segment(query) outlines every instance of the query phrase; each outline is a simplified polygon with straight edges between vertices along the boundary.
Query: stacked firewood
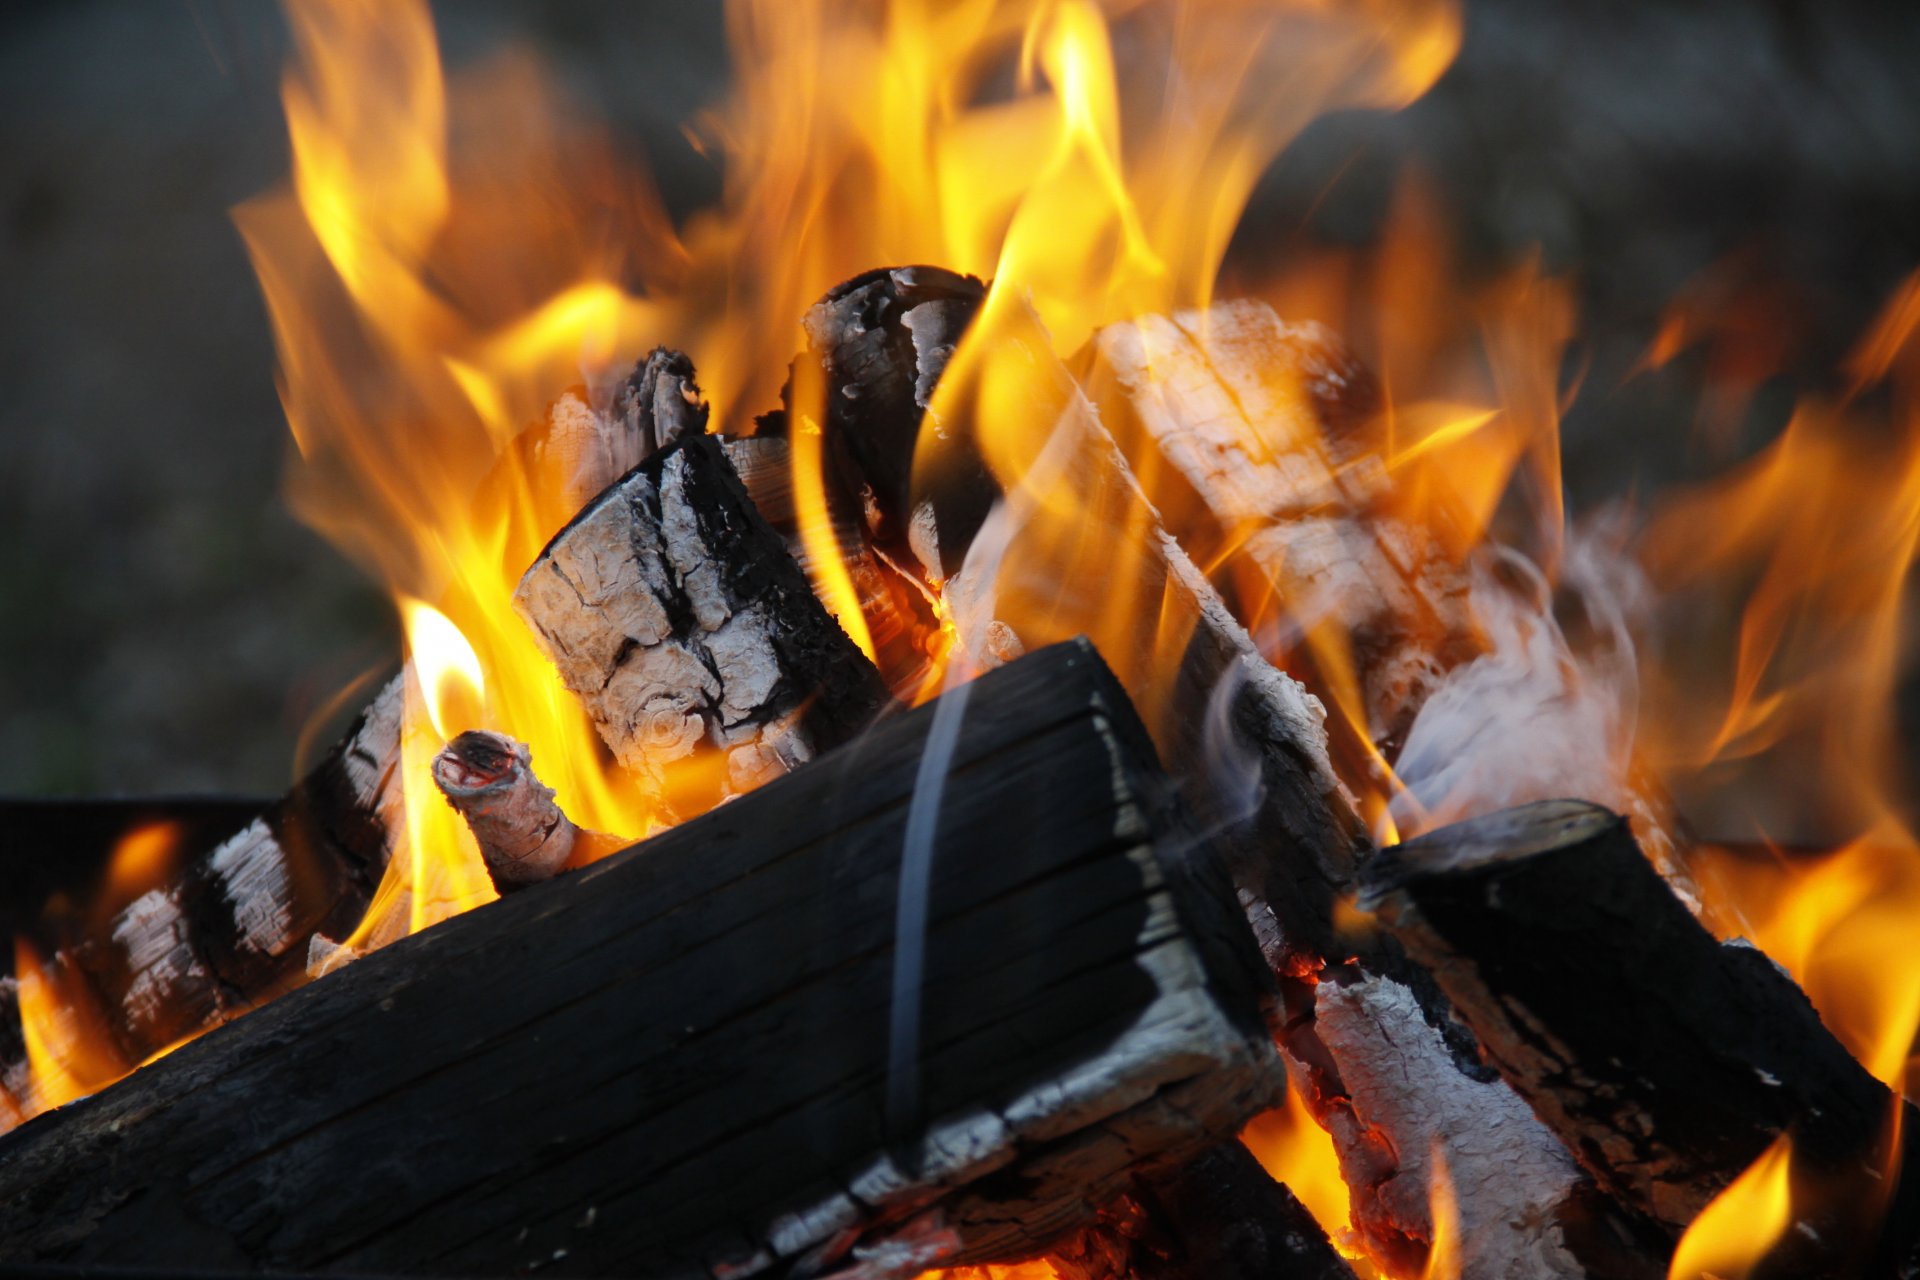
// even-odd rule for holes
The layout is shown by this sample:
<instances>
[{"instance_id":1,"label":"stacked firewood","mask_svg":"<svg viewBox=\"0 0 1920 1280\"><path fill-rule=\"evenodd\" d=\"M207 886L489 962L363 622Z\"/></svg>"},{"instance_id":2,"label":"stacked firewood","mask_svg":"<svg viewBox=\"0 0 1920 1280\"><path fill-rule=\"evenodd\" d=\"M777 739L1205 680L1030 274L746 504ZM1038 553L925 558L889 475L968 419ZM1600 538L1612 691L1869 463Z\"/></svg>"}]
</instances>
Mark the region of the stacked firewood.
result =
<instances>
[{"instance_id":1,"label":"stacked firewood","mask_svg":"<svg viewBox=\"0 0 1920 1280\"><path fill-rule=\"evenodd\" d=\"M1065 1276L1164 1278L1351 1275L1302 1208L1233 1139L1292 1075L1339 1152L1359 1245L1416 1274L1441 1234L1468 1277L1658 1277L1679 1230L1784 1134L1805 1170L1777 1274L1894 1274L1920 1263L1920 1186L1897 1173L1903 1104L1850 1059L1791 982L1750 947L1715 942L1609 812L1568 800L1523 807L1376 852L1345 785L1395 746L1443 675L1476 652L1458 568L1393 511L1368 439L1372 384L1332 335L1247 302L1113 326L1063 363L1036 318L1009 303L990 336L1021 375L1036 457L1076 495L1078 540L1021 539L1023 495L993 467L941 382L987 302L980 281L922 266L865 273L811 309L785 403L742 439L712 437L690 359L655 351L603 406L569 395L519 448L575 514L526 570L515 601L630 785L685 821L630 850L564 814L523 743L478 725L445 744L433 778L470 825L503 900L375 952L0 1142L0 1260L457 1274L537 1268L580 1274L885 1277L1048 1252ZM79 977L130 1062L303 983L313 938L342 937L367 903L397 832L398 681L309 779L259 819L49 966ZM858 649L814 592L787 464L795 432L820 433L828 519L875 654ZM1276 604L1336 620L1351 640L1366 724L1327 725L1311 653L1263 651L1246 624ZM23 1046L0 1046L0 1103L32 1112ZM939 663L979 677L910 712L898 701ZM693 791L667 780L694 755L717 762Z\"/></svg>"}]
</instances>

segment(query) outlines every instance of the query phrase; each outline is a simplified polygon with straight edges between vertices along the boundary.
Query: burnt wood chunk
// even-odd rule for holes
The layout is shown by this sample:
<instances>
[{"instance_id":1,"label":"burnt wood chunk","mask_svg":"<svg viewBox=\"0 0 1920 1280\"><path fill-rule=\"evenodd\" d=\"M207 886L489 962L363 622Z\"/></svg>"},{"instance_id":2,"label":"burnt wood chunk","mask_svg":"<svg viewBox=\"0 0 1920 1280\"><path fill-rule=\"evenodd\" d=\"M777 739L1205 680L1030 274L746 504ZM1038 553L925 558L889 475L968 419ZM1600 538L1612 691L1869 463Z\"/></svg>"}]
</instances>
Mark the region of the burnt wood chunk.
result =
<instances>
[{"instance_id":1,"label":"burnt wood chunk","mask_svg":"<svg viewBox=\"0 0 1920 1280\"><path fill-rule=\"evenodd\" d=\"M226 840L191 852L163 883L146 890L99 927L97 921L53 939L42 955L43 968L77 1018L90 1025L101 1052L122 1071L305 980L309 939L316 931L344 934L355 926L379 882L400 824L398 766L403 690L397 677L377 695L326 757L287 794ZM32 1083L11 1008L3 1008L0 1017L10 1028L0 1045L0 1130L8 1126L10 1115L31 1114L47 1104Z\"/></svg>"},{"instance_id":2,"label":"burnt wood chunk","mask_svg":"<svg viewBox=\"0 0 1920 1280\"><path fill-rule=\"evenodd\" d=\"M607 489L554 538L521 580L515 602L624 770L668 812L695 787L695 810L764 782L847 740L867 725L889 700L876 670L819 602L778 534L761 518L716 439L696 434L652 457ZM671 782L675 766L704 752L719 753L725 765L706 783Z\"/></svg>"},{"instance_id":3,"label":"burnt wood chunk","mask_svg":"<svg viewBox=\"0 0 1920 1280\"><path fill-rule=\"evenodd\" d=\"M914 565L935 585L958 571L970 542L998 496L998 490L965 441L921 429L942 372L983 302L986 289L978 279L929 266L875 269L836 286L803 319L810 350L795 365L789 388L789 412L820 419L838 476L849 492L860 496L873 544L899 565Z\"/></svg>"},{"instance_id":4,"label":"burnt wood chunk","mask_svg":"<svg viewBox=\"0 0 1920 1280\"><path fill-rule=\"evenodd\" d=\"M1647 862L1623 818L1584 802L1550 800L1448 827L1384 852L1368 867L1363 902L1433 974L1492 1062L1607 1191L1676 1233L1784 1133L1794 1149L1794 1220L1762 1275L1885 1275L1920 1258L1920 1178L1886 1176L1896 1156L1912 1169L1917 1115L1848 1055L1789 977L1749 944L1716 942ZM1888 1150L1897 1113L1903 1151Z\"/></svg>"},{"instance_id":5,"label":"burnt wood chunk","mask_svg":"<svg viewBox=\"0 0 1920 1280\"><path fill-rule=\"evenodd\" d=\"M1264 1018L1272 989L1229 885L1186 820L1122 691L1087 644L1066 644L990 673L973 686L948 776L933 865L920 1075L927 1119L916 1132L888 1132L883 1121L896 883L910 798L936 705L903 714L813 765L628 851L468 912L385 948L177 1051L102 1094L39 1117L0 1142L0 1261L431 1274L812 1275L859 1259L872 1276L1035 1253L1124 1190L1131 1177L1212 1147L1277 1098L1283 1079Z\"/></svg>"}]
</instances>

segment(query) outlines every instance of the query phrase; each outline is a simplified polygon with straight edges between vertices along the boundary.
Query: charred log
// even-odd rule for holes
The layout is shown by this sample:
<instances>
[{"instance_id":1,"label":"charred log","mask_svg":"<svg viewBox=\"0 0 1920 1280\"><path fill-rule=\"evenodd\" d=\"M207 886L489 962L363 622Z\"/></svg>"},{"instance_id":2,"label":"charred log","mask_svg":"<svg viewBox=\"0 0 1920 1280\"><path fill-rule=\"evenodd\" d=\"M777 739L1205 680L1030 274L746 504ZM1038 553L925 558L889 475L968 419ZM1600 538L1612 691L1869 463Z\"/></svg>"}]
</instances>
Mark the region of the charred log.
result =
<instances>
[{"instance_id":1,"label":"charred log","mask_svg":"<svg viewBox=\"0 0 1920 1280\"><path fill-rule=\"evenodd\" d=\"M789 390L791 412L818 417L845 490L860 497L874 545L897 564L915 566L935 586L958 571L968 546L997 498L998 490L965 442L928 432L924 446L921 428L942 372L982 303L986 290L979 280L932 266L873 270L833 288L804 318L810 354L796 362Z\"/></svg>"},{"instance_id":2,"label":"charred log","mask_svg":"<svg viewBox=\"0 0 1920 1280\"><path fill-rule=\"evenodd\" d=\"M929 1121L916 1133L888 1132L881 1120L894 892L906 814L933 708L902 715L830 757L635 849L485 906L390 946L168 1056L101 1095L37 1118L0 1143L0 1260L467 1274L538 1268L557 1274L813 1274L855 1261L861 1275L903 1275L930 1265L1030 1254L1076 1226L1136 1174L1211 1146L1273 1100L1282 1081L1262 1012L1270 988L1227 885L1184 820L1124 694L1085 644L1034 654L974 686L949 776L934 873L922 1071Z\"/></svg>"},{"instance_id":3,"label":"charred log","mask_svg":"<svg viewBox=\"0 0 1920 1280\"><path fill-rule=\"evenodd\" d=\"M190 858L170 882L151 888L115 914L105 927L65 938L43 960L44 976L123 1070L304 981L309 936L320 931L345 933L357 922L382 875L398 823L398 757L403 685L395 678L369 705L342 740L293 790L227 840ZM46 1103L33 1089L23 1044L10 1037L0 1044L0 1122L8 1112L31 1114Z\"/></svg>"},{"instance_id":4,"label":"charred log","mask_svg":"<svg viewBox=\"0 0 1920 1280\"><path fill-rule=\"evenodd\" d=\"M1439 553L1432 533L1396 518L1385 507L1392 490L1380 457L1369 452L1368 416L1378 397L1369 374L1319 325L1286 325L1263 303L1242 300L1169 316L1146 316L1102 329L1082 359L1089 388L1132 465L1151 474L1170 528L1196 557L1222 565L1218 576L1231 584L1235 611L1245 622L1302 631L1324 620L1335 620L1350 643L1366 703L1369 737L1391 754L1443 672L1473 654L1465 573ZM1369 747L1354 744L1341 753L1346 768L1368 768ZM1301 660L1314 660L1308 645L1293 643Z\"/></svg>"},{"instance_id":5,"label":"charred log","mask_svg":"<svg viewBox=\"0 0 1920 1280\"><path fill-rule=\"evenodd\" d=\"M710 781L692 784L702 808L778 775L855 735L887 704L887 695L875 669L820 604L777 533L759 515L716 440L701 434L654 456L606 491L553 539L521 581L515 601L625 771L670 813L674 767L706 751L720 755L724 765Z\"/></svg>"},{"instance_id":6,"label":"charred log","mask_svg":"<svg viewBox=\"0 0 1920 1280\"><path fill-rule=\"evenodd\" d=\"M1767 1265L1767 1276L1885 1274L1920 1260L1920 1178L1887 1174L1915 1157L1915 1113L1864 1070L1829 1032L1793 981L1752 946L1716 942L1647 862L1623 819L1591 804L1553 800L1450 826L1381 854L1368 870L1364 902L1433 973L1494 1064L1607 1191L1676 1233L1783 1134L1793 1142L1795 1221Z\"/></svg>"}]
</instances>

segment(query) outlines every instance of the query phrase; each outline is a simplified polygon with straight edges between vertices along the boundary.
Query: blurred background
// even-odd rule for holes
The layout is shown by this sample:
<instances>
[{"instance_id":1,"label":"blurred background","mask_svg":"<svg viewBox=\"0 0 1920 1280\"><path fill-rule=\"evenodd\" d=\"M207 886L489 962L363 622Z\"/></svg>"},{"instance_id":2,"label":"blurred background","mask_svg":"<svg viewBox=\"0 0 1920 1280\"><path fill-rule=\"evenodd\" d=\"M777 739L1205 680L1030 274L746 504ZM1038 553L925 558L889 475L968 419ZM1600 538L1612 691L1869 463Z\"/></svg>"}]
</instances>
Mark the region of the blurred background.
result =
<instances>
[{"instance_id":1,"label":"blurred background","mask_svg":"<svg viewBox=\"0 0 1920 1280\"><path fill-rule=\"evenodd\" d=\"M9 6L0 22L0 508L0 796L280 791L291 776L298 733L347 680L397 657L398 639L385 598L284 508L279 486L289 440L276 396L269 326L229 208L284 178L289 163L277 87L288 38L275 7L213 0L53 0ZM1466 0L1465 46L1437 88L1403 114L1333 116L1312 127L1264 181L1236 244L1247 262L1306 244L1364 244L1380 230L1402 172L1423 171L1456 222L1462 254L1489 268L1537 248L1549 269L1577 273L1584 389L1566 422L1565 479L1575 511L1717 470L1780 427L1798 389L1819 383L1920 255L1920 18L1893 7L1751 0L1638 0L1634 3ZM728 68L719 3L467 3L438 10L445 62L455 69L513 40L536 49L571 95L651 167L676 217L713 200L720 176L681 131L723 89ZM1629 378L1676 295L1710 299L1739 320L1713 344L1648 375ZM1712 440L1697 429L1703 379L1762 370L1754 411L1736 435Z\"/></svg>"}]
</instances>

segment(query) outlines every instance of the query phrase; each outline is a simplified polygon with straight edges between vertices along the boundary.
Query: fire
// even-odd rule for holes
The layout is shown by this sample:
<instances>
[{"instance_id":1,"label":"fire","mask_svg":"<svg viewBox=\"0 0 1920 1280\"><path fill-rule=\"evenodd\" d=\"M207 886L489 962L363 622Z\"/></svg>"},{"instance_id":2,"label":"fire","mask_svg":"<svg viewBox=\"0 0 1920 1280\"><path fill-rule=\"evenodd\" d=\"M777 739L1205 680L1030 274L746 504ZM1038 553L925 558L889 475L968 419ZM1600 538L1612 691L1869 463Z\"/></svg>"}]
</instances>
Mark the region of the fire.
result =
<instances>
[{"instance_id":1,"label":"fire","mask_svg":"<svg viewBox=\"0 0 1920 1280\"><path fill-rule=\"evenodd\" d=\"M1434 84L1460 46L1461 14L1448 0L1221 0L1209 6L1086 0L735 1L727 10L739 83L695 133L726 165L721 202L677 228L604 136L577 120L527 57L510 53L448 78L421 0L288 0L297 52L282 89L294 161L290 184L236 211L274 326L296 509L385 585L406 629L404 821L386 877L350 944L375 946L494 896L468 832L434 789L427 764L450 735L484 724L527 741L565 811L583 826L639 839L671 820L629 788L511 604L518 577L579 504L539 463L537 429L563 391L601 404L635 355L660 342L690 353L714 406L712 430L741 434L777 403L805 309L834 284L879 264L933 263L992 281L985 302L935 388L915 470L933 478L956 440L976 450L1007 497L976 545L999 610L1029 647L1088 632L1152 719L1191 636L1143 573L1167 477L1139 468L1148 503L1120 503L1074 470L1073 435L1089 408L1068 362L1103 324L1211 304L1252 187L1279 151L1325 111L1403 106ZM1206 565L1268 657L1306 681L1329 709L1338 766L1380 840L1398 839L1500 804L1573 792L1630 812L1654 845L1669 791L1709 789L1764 768L1795 781L1756 823L1780 849L1805 842L1775 818L1818 816L1823 860L1703 853L1690 864L1714 927L1748 936L1795 974L1833 1030L1878 1078L1901 1089L1920 1012L1920 966L1899 961L1920 903L1920 854L1890 775L1908 572L1920 537L1920 403L1912 400L1920 278L1899 293L1849 363L1846 393L1806 403L1774 445L1723 481L1659 506L1632 553L1568 522L1559 469L1575 292L1533 263L1470 281L1423 186L1406 183L1377 253L1325 255L1249 286L1288 316L1316 316L1346 334L1380 383L1350 450L1272 420L1249 423L1251 455L1301 459L1461 587L1457 601L1419 597L1396 622L1421 646L1457 646L1421 706L1381 706L1352 604L1240 555L1261 528L1230 528ZM790 438L796 513L817 593L869 656L876 648L837 538L820 432L826 387L804 364L794 370ZM78 1097L123 1072L85 1032L88 993L23 943L15 961L41 1099ZM1344 1245L1349 1205L1327 1138L1294 1095L1244 1137ZM1633 583L1642 571L1674 607L1729 617L1727 684L1701 697L1699 673L1636 651ZM1791 1213L1783 1144L1704 1213L1674 1262L1676 1277L1745 1267L1720 1242L1726 1227ZM966 676L963 624L937 599L921 699ZM1459 1273L1458 1206L1436 1151L1430 1278ZM167 836L130 835L113 863L114 895L160 874ZM1649 355L1654 366L1716 330L1695 308L1675 311ZM953 1276L1041 1280L1058 1272L1045 1260ZM1275 404L1304 403L1299 377L1275 375ZM1580 627L1560 616L1566 596L1581 600Z\"/></svg>"},{"instance_id":2,"label":"fire","mask_svg":"<svg viewBox=\"0 0 1920 1280\"><path fill-rule=\"evenodd\" d=\"M1339 1250L1358 1266L1371 1262L1355 1244L1351 1230L1349 1194L1330 1135L1313 1118L1294 1083L1290 1082L1284 1105L1255 1118L1241 1134L1241 1140L1274 1180L1284 1183L1307 1208Z\"/></svg>"},{"instance_id":3,"label":"fire","mask_svg":"<svg viewBox=\"0 0 1920 1280\"><path fill-rule=\"evenodd\" d=\"M1783 1136L1696 1218L1678 1244L1668 1272L1669 1280L1746 1280L1791 1221L1790 1161L1792 1144Z\"/></svg>"},{"instance_id":4,"label":"fire","mask_svg":"<svg viewBox=\"0 0 1920 1280\"><path fill-rule=\"evenodd\" d=\"M180 823L160 819L138 823L117 840L109 858L107 884L102 904L116 910L151 888L165 884L180 850L183 833Z\"/></svg>"},{"instance_id":5,"label":"fire","mask_svg":"<svg viewBox=\"0 0 1920 1280\"><path fill-rule=\"evenodd\" d=\"M1429 1192L1433 1235L1422 1280L1462 1280L1462 1260L1460 1251L1461 1217L1457 1194L1442 1146L1436 1140L1432 1152L1432 1168Z\"/></svg>"}]
</instances>

